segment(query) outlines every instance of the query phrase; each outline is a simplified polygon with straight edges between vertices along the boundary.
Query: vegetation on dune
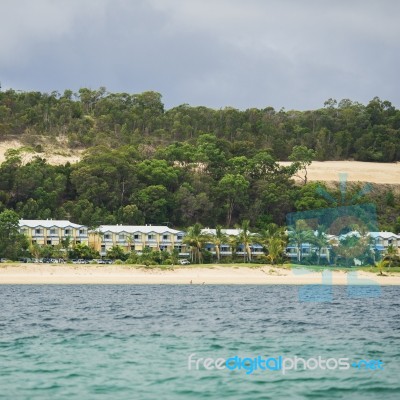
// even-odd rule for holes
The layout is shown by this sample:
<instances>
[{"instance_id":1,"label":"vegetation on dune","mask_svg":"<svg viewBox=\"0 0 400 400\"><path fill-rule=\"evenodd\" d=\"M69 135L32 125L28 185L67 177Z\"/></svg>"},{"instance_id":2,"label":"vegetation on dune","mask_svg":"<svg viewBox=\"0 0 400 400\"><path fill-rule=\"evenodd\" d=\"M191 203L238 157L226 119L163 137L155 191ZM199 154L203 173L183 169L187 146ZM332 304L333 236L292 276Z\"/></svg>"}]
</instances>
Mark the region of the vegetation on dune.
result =
<instances>
[{"instance_id":1,"label":"vegetation on dune","mask_svg":"<svg viewBox=\"0 0 400 400\"><path fill-rule=\"evenodd\" d=\"M186 104L165 110L160 93L150 91L138 94L110 93L102 87L96 90L82 88L76 93L66 89L63 94L57 93L23 92L14 90L0 91L0 133L2 137L21 138L34 147L36 136L67 137L70 148L104 145L115 148L127 145L140 146L140 151L148 156L158 151L164 160L185 162L194 161L207 162L207 170L218 176L219 164L228 158L244 156L250 158L261 150L269 150L275 159L299 161L296 156L301 155L301 162L306 161L307 155L320 160L356 159L362 161L375 161L388 162L400 160L400 112L388 101L384 101L376 97L365 105L346 99L339 101L328 99L323 108L309 111L281 110L277 111L270 107L262 109L250 108L243 111L230 107L217 110L204 107L192 107ZM195 155L190 147L196 144L199 150ZM202 136L212 133L213 137Z\"/></svg>"},{"instance_id":2,"label":"vegetation on dune","mask_svg":"<svg viewBox=\"0 0 400 400\"><path fill-rule=\"evenodd\" d=\"M103 88L96 90L82 88L77 93L67 90L63 93L18 92L14 90L0 91L0 138L19 138L30 150L40 150L38 138L45 138L49 142L61 137L66 138L69 148L87 149L79 163L55 166L38 157L24 164L19 151L8 151L6 160L0 167L0 212L13 209L21 219L67 219L92 227L102 224L164 224L184 228L195 225L232 227L247 221L241 239L245 246L245 258L251 260L246 231L258 231L262 236L259 243L270 250L266 253L271 262L277 262L284 243L278 229L268 232L273 225L284 226L287 213L344 205L340 188L307 181L307 167L312 160L345 159L386 162L400 160L400 112L387 101L374 98L366 106L349 100L328 100L323 108L304 112L253 108L241 111L230 107L218 110L184 105L165 110L160 93L146 92L139 94L109 93ZM357 203L369 202L376 203L381 230L400 232L400 206L398 188L389 186L373 186L369 193L357 196L362 186L354 184L347 186L348 198ZM194 251L203 240L193 231L191 246ZM290 166L281 166L276 160L290 160ZM217 238L213 243L218 247L223 242ZM194 252L194 257L198 260L204 255ZM299 184L293 180L297 175L302 179ZM233 250L236 244L228 237ZM295 233L302 240L302 231ZM319 247L325 241L321 235Z\"/></svg>"}]
</instances>

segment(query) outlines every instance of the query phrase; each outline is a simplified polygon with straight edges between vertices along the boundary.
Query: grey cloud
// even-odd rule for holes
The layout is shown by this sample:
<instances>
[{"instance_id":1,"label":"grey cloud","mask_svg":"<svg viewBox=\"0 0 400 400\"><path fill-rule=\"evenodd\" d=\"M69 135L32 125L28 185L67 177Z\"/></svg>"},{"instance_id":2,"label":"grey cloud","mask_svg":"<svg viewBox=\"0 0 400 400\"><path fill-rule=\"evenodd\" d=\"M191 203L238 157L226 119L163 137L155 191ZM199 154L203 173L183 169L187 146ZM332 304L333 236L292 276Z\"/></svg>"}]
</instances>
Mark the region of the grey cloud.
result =
<instances>
[{"instance_id":1,"label":"grey cloud","mask_svg":"<svg viewBox=\"0 0 400 400\"><path fill-rule=\"evenodd\" d=\"M400 28L397 19L400 9L400 2L387 0L378 1L322 1L203 0L113 0L60 1L40 0L33 2L18 0L6 0L2 6L7 23L0 26L0 80L5 88L47 91L105 86L111 91L139 92L145 90L156 90L162 92L167 108L183 103L215 107L234 106L240 108L269 106L302 109L321 107L327 98L347 98L365 103L375 96L389 100L398 107L400 103L400 94L396 78L400 59Z\"/></svg>"}]
</instances>

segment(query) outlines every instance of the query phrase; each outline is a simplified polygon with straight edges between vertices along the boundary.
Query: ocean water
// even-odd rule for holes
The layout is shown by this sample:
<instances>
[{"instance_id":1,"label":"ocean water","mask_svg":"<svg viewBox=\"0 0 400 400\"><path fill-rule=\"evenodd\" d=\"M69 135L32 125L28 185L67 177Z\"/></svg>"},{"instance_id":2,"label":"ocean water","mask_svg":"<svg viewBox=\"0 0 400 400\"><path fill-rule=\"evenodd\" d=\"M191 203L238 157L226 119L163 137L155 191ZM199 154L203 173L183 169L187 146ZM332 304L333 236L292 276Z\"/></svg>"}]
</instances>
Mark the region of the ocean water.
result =
<instances>
[{"instance_id":1,"label":"ocean water","mask_svg":"<svg viewBox=\"0 0 400 400\"><path fill-rule=\"evenodd\" d=\"M382 287L379 294L367 290L359 296L350 293L346 287L333 287L329 300L315 302L293 286L258 286L158 285L154 286L118 285L52 285L34 286L0 285L0 399L250 399L400 399L400 287ZM344 369L301 369L288 371L259 369L248 375L244 369L208 370L188 363L190 354L194 358L266 357L343 358L352 360L381 360L383 369L352 368Z\"/></svg>"}]
</instances>

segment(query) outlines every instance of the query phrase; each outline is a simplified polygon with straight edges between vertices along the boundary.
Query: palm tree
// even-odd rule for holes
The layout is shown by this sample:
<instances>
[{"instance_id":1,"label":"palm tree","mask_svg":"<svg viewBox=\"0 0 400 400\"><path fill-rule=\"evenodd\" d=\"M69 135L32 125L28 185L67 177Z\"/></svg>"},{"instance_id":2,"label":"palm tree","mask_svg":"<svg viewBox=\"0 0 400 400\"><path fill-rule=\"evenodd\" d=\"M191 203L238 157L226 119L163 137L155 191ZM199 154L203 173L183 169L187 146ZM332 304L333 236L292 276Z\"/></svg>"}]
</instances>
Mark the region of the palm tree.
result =
<instances>
[{"instance_id":1,"label":"palm tree","mask_svg":"<svg viewBox=\"0 0 400 400\"><path fill-rule=\"evenodd\" d=\"M391 268L393 263L393 261L395 261L398 256L397 248L392 244L391 244L387 247L386 252L384 259L386 259L388 262L388 267Z\"/></svg>"},{"instance_id":2,"label":"palm tree","mask_svg":"<svg viewBox=\"0 0 400 400\"><path fill-rule=\"evenodd\" d=\"M273 223L267 225L267 228L263 230L258 234L256 239L258 243L264 246L268 253L267 257L272 264L274 264L284 251L287 241L287 237L285 233L284 229Z\"/></svg>"},{"instance_id":3,"label":"palm tree","mask_svg":"<svg viewBox=\"0 0 400 400\"><path fill-rule=\"evenodd\" d=\"M220 262L221 254L221 245L223 244L227 244L229 240L227 235L226 234L222 232L222 227L219 225L216 226L216 231L214 235L211 235L211 243L213 243L215 247L216 257L217 257L217 261Z\"/></svg>"},{"instance_id":4,"label":"palm tree","mask_svg":"<svg viewBox=\"0 0 400 400\"><path fill-rule=\"evenodd\" d=\"M295 228L291 231L290 230L288 235L289 239L289 243L295 244L297 249L297 260L300 264L302 256L302 244L306 243L310 243L314 240L314 235L309 226L300 220L296 224Z\"/></svg>"},{"instance_id":5,"label":"palm tree","mask_svg":"<svg viewBox=\"0 0 400 400\"><path fill-rule=\"evenodd\" d=\"M91 232L93 240L92 238L92 243L89 242L90 247L91 247L100 252L101 250L101 245L104 237L104 233L101 230L99 226L93 226L88 229Z\"/></svg>"},{"instance_id":6,"label":"palm tree","mask_svg":"<svg viewBox=\"0 0 400 400\"><path fill-rule=\"evenodd\" d=\"M228 238L228 242L231 248L232 254L232 258L234 258L236 257L236 253L238 245L238 237L234 235L229 235Z\"/></svg>"},{"instance_id":7,"label":"palm tree","mask_svg":"<svg viewBox=\"0 0 400 400\"><path fill-rule=\"evenodd\" d=\"M246 262L246 257L249 262L251 262L251 258L252 254L251 250L250 245L252 242L251 234L249 230L249 226L250 224L249 220L243 220L240 228L240 232L238 236L238 242L242 244L244 248L244 257Z\"/></svg>"},{"instance_id":8,"label":"palm tree","mask_svg":"<svg viewBox=\"0 0 400 400\"><path fill-rule=\"evenodd\" d=\"M388 263L389 262L385 260L381 260L379 261L375 264L379 271L379 275L381 276L385 275L383 273L385 267L386 267Z\"/></svg>"},{"instance_id":9,"label":"palm tree","mask_svg":"<svg viewBox=\"0 0 400 400\"><path fill-rule=\"evenodd\" d=\"M201 251L204 244L211 241L210 235L203 233L202 230L201 224L197 223L188 229L186 234L183 239L183 243L187 243L190 247L191 255L191 259L193 263L202 263L202 256Z\"/></svg>"},{"instance_id":10,"label":"palm tree","mask_svg":"<svg viewBox=\"0 0 400 400\"><path fill-rule=\"evenodd\" d=\"M271 264L275 264L276 262L283 253L284 251L286 242L281 238L279 237L274 237L269 240L268 245L268 253L267 257Z\"/></svg>"},{"instance_id":11,"label":"palm tree","mask_svg":"<svg viewBox=\"0 0 400 400\"><path fill-rule=\"evenodd\" d=\"M128 234L125 239L127 243L128 251L130 254L132 250L132 244L134 241L132 234Z\"/></svg>"},{"instance_id":12,"label":"palm tree","mask_svg":"<svg viewBox=\"0 0 400 400\"><path fill-rule=\"evenodd\" d=\"M316 246L318 251L317 254L317 262L318 266L320 264L321 252L322 248L326 248L329 244L329 240L326 234L326 231L324 226L320 225L318 225L316 232L312 241L312 244Z\"/></svg>"}]
</instances>

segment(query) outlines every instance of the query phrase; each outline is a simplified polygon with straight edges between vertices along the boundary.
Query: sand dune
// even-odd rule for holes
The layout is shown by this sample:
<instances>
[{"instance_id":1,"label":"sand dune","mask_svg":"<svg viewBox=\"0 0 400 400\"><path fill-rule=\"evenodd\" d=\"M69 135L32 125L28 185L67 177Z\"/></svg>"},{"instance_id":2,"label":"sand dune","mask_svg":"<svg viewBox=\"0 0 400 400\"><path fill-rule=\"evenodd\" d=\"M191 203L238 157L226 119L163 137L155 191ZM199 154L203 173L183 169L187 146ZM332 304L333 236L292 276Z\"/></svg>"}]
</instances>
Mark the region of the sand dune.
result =
<instances>
[{"instance_id":1,"label":"sand dune","mask_svg":"<svg viewBox=\"0 0 400 400\"><path fill-rule=\"evenodd\" d=\"M50 146L44 146L44 152L23 151L22 150L20 154L23 164L25 164L30 161L37 156L46 159L49 164L56 165L62 165L68 162L73 163L78 162L81 158L82 150L71 150L64 146L62 146L62 143L56 143L56 145ZM18 140L8 140L0 142L0 163L4 162L6 158L6 154L7 150L12 149L20 149L25 147L23 143Z\"/></svg>"},{"instance_id":2,"label":"sand dune","mask_svg":"<svg viewBox=\"0 0 400 400\"><path fill-rule=\"evenodd\" d=\"M400 184L400 163L379 163L350 161L326 161L322 162L314 161L308 168L308 181L340 181L339 174L346 174L347 178L347 181L355 181L376 183L385 184ZM281 165L288 165L290 162L282 162Z\"/></svg>"},{"instance_id":3,"label":"sand dune","mask_svg":"<svg viewBox=\"0 0 400 400\"><path fill-rule=\"evenodd\" d=\"M400 163L378 163L350 161L329 161L321 162L315 161L308 168L308 181L339 181L339 174L347 174L347 181L355 181L388 184L400 184ZM22 152L22 158L24 163L30 161L33 157L38 156L45 158L50 164L59 165L68 162L74 163L80 161L82 154L82 150L70 150L61 142L54 145L45 147L43 153L26 152ZM5 160L5 154L8 149L17 149L23 147L23 143L17 140L5 140L0 143L0 163ZM288 165L290 162L281 162L282 165Z\"/></svg>"}]
</instances>

